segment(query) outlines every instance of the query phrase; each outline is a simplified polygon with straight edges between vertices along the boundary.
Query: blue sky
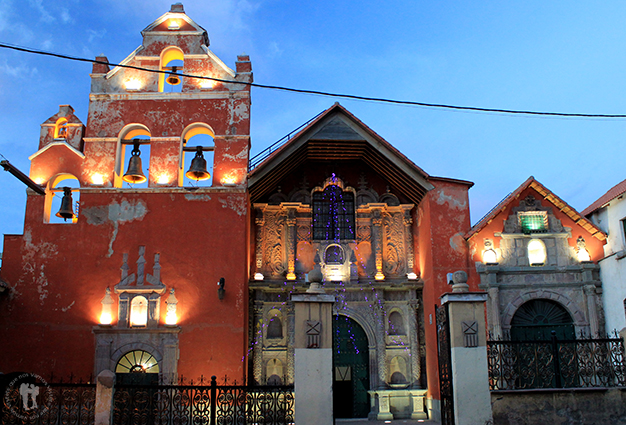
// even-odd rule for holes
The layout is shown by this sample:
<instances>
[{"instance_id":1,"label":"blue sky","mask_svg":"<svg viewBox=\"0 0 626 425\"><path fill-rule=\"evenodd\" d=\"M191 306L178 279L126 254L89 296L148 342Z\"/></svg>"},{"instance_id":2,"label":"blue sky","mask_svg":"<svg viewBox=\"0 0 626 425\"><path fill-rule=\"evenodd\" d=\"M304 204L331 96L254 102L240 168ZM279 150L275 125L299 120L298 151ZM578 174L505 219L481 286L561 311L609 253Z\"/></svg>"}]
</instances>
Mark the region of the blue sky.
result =
<instances>
[{"instance_id":1,"label":"blue sky","mask_svg":"<svg viewBox=\"0 0 626 425\"><path fill-rule=\"evenodd\" d=\"M540 1L510 2L484 1L333 1L297 2L282 0L183 1L186 13L209 32L212 50L232 69L238 54L250 54L256 83L379 97L480 107L564 112L626 114L626 1ZM339 100L349 110L431 175L464 179L476 182L470 193L472 223L476 221L532 174L579 212L626 176L619 148L626 133L626 119L595 119L537 118L395 106L359 101ZM170 9L172 1L150 0L0 0L0 42L91 58L103 52L111 62L120 62L141 43L140 31ZM40 124L57 111L60 104L71 104L86 124L91 65L0 49L0 154L28 173L28 157L37 150ZM332 104L335 99L254 88L252 95L252 154L257 153ZM22 233L26 188L8 173L0 172L0 233Z\"/></svg>"}]
</instances>

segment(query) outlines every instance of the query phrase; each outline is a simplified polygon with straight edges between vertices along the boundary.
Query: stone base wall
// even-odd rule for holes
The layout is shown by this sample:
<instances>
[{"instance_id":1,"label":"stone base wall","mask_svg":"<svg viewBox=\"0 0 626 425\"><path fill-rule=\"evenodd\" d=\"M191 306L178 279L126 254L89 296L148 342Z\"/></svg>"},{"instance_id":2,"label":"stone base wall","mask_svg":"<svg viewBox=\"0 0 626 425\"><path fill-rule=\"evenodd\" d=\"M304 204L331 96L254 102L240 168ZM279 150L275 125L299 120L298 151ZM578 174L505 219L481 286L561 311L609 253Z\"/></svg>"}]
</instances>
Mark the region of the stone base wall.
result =
<instances>
[{"instance_id":1,"label":"stone base wall","mask_svg":"<svg viewBox=\"0 0 626 425\"><path fill-rule=\"evenodd\" d=\"M553 390L507 391L491 392L494 425L525 425L548 424L626 424L626 388L620 389L597 389Z\"/></svg>"}]
</instances>

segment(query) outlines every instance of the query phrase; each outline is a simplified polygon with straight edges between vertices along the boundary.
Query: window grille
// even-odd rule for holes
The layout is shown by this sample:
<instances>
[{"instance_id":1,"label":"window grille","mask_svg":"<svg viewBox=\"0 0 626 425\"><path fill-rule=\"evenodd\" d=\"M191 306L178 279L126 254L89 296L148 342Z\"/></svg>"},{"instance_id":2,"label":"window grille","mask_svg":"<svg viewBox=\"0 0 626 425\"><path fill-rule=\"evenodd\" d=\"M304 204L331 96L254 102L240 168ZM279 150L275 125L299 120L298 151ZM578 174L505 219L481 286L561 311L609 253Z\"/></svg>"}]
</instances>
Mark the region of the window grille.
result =
<instances>
[{"instance_id":1,"label":"window grille","mask_svg":"<svg viewBox=\"0 0 626 425\"><path fill-rule=\"evenodd\" d=\"M330 185L324 191L313 193L312 199L313 221L313 240L337 240L354 239L355 211L354 193L348 191L344 191L339 187L335 185Z\"/></svg>"}]
</instances>

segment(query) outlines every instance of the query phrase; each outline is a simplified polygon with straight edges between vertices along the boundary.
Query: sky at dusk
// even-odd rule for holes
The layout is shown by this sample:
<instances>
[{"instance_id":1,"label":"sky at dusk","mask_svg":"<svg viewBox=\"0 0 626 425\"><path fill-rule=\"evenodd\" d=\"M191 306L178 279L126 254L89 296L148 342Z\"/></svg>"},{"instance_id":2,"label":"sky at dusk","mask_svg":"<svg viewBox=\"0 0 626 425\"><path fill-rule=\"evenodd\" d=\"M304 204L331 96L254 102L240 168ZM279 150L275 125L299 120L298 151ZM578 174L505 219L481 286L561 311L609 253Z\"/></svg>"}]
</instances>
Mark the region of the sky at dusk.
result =
<instances>
[{"instance_id":1,"label":"sky at dusk","mask_svg":"<svg viewBox=\"0 0 626 425\"><path fill-rule=\"evenodd\" d=\"M215 0L183 2L186 14L208 31L211 50L234 70L237 54L250 54L255 83L421 102L508 109L599 114L626 114L626 1L531 1L517 2L471 1L381 0L295 2L286 0ZM494 113L464 112L341 99L252 88L252 155L259 152L337 101L430 175L468 180L476 183L469 193L473 224L531 175L580 212L626 176L619 147L626 134L626 119L582 119L516 116ZM140 31L169 10L173 0L0 0L0 42L93 59L101 53L117 64L142 43ZM40 124L58 112L59 104L71 104L84 124L87 120L91 64L0 49L0 154L27 174L30 166L29 158L38 148ZM22 234L27 188L10 174L0 170L0 234Z\"/></svg>"}]
</instances>

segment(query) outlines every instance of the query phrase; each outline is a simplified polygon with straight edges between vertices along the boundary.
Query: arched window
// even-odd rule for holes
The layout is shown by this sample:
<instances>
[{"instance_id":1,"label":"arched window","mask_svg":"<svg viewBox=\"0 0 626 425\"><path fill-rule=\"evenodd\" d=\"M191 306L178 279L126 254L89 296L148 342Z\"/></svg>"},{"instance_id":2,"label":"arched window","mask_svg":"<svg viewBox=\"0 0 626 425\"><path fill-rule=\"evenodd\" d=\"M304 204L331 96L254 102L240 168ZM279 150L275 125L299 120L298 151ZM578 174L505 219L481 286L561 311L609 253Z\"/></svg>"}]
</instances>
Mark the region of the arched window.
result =
<instances>
[{"instance_id":1,"label":"arched window","mask_svg":"<svg viewBox=\"0 0 626 425\"><path fill-rule=\"evenodd\" d=\"M214 132L212 128L206 124L202 123L195 123L190 125L183 131L182 140L181 155L179 175L179 186L212 186L213 180L214 144ZM204 176L196 171L195 166L199 163L203 163L208 174ZM204 161L199 160L193 161L196 157L201 157ZM201 147L200 156L198 153L198 147Z\"/></svg>"},{"instance_id":2,"label":"arched window","mask_svg":"<svg viewBox=\"0 0 626 425\"><path fill-rule=\"evenodd\" d=\"M55 126L54 135L54 139L67 139L68 121L66 118L59 118L56 123Z\"/></svg>"},{"instance_id":3,"label":"arched window","mask_svg":"<svg viewBox=\"0 0 626 425\"><path fill-rule=\"evenodd\" d=\"M121 357L117 364L115 369L116 375L116 382L124 384L141 384L146 385L158 383L159 366L155 357L146 351L140 350L135 350L127 353Z\"/></svg>"},{"instance_id":4,"label":"arched window","mask_svg":"<svg viewBox=\"0 0 626 425\"><path fill-rule=\"evenodd\" d=\"M331 245L327 247L325 252L324 259L326 264L344 264L344 253L342 247L338 245Z\"/></svg>"},{"instance_id":5,"label":"arched window","mask_svg":"<svg viewBox=\"0 0 626 425\"><path fill-rule=\"evenodd\" d=\"M270 313L270 317L267 330L267 339L283 339L283 327L280 312L272 311Z\"/></svg>"},{"instance_id":6,"label":"arched window","mask_svg":"<svg viewBox=\"0 0 626 425\"><path fill-rule=\"evenodd\" d=\"M334 184L330 184L322 191L317 191L312 194L313 232L313 240L338 240L354 239L355 231L355 217L354 194L350 191L345 191L338 185Z\"/></svg>"},{"instance_id":7,"label":"arched window","mask_svg":"<svg viewBox=\"0 0 626 425\"><path fill-rule=\"evenodd\" d=\"M403 318L400 312L394 311L389 315L388 322L388 335L406 335Z\"/></svg>"},{"instance_id":8,"label":"arched window","mask_svg":"<svg viewBox=\"0 0 626 425\"><path fill-rule=\"evenodd\" d=\"M566 309L555 301L543 299L535 299L527 302L521 305L516 312L511 321L511 339L516 340L532 340L534 339L549 340L551 336L551 332L554 331L559 339L575 339L575 332L572 318Z\"/></svg>"},{"instance_id":9,"label":"arched window","mask_svg":"<svg viewBox=\"0 0 626 425\"><path fill-rule=\"evenodd\" d=\"M129 124L123 128L120 134L117 148L115 178L115 187L120 187L147 188L148 184L150 157L150 140L151 134L147 127L139 124Z\"/></svg>"},{"instance_id":10,"label":"arched window","mask_svg":"<svg viewBox=\"0 0 626 425\"><path fill-rule=\"evenodd\" d=\"M184 53L179 47L171 46L161 51L160 70L179 74L183 72L184 60ZM176 76L169 74L160 73L159 75L158 92L181 92L183 84L182 77L180 75Z\"/></svg>"},{"instance_id":11,"label":"arched window","mask_svg":"<svg viewBox=\"0 0 626 425\"><path fill-rule=\"evenodd\" d=\"M137 327L142 326L146 326L148 318L148 300L143 296L139 295L134 297L131 302L130 317L130 322L131 326Z\"/></svg>"},{"instance_id":12,"label":"arched window","mask_svg":"<svg viewBox=\"0 0 626 425\"><path fill-rule=\"evenodd\" d=\"M79 204L80 198L80 184L77 178L69 174L61 174L50 180L45 202L44 211L44 222L55 224L69 224L76 223L78 219Z\"/></svg>"},{"instance_id":13,"label":"arched window","mask_svg":"<svg viewBox=\"0 0 626 425\"><path fill-rule=\"evenodd\" d=\"M531 239L528 244L528 254L529 264L532 266L540 266L545 264L547 255L546 250L545 244L541 240L537 239Z\"/></svg>"},{"instance_id":14,"label":"arched window","mask_svg":"<svg viewBox=\"0 0 626 425\"><path fill-rule=\"evenodd\" d=\"M127 353L119 360L116 366L116 373L159 373L159 368L158 363L154 356L147 352L142 350L135 350Z\"/></svg>"}]
</instances>

